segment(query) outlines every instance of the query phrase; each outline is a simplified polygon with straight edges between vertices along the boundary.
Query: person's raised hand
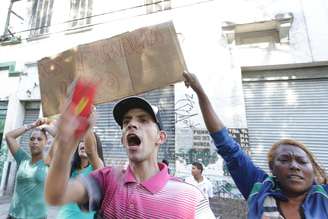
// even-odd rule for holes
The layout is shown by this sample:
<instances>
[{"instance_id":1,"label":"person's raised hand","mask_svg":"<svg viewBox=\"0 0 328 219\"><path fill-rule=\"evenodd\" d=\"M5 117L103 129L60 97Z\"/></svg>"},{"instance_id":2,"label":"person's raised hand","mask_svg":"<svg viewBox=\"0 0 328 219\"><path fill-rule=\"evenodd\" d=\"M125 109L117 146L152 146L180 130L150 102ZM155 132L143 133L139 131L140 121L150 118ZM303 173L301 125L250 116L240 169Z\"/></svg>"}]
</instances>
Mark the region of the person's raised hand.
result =
<instances>
[{"instance_id":1,"label":"person's raised hand","mask_svg":"<svg viewBox=\"0 0 328 219\"><path fill-rule=\"evenodd\" d=\"M93 104L92 106L92 111L89 118L89 127L84 137L85 149L86 154L90 157L97 154L97 144L96 139L93 132L93 128L96 122L96 108Z\"/></svg>"},{"instance_id":2,"label":"person's raised hand","mask_svg":"<svg viewBox=\"0 0 328 219\"><path fill-rule=\"evenodd\" d=\"M184 73L183 71L183 76L185 79L185 85L187 88L191 87L196 93L202 90L202 87L198 79L195 74L190 73L185 71Z\"/></svg>"},{"instance_id":3,"label":"person's raised hand","mask_svg":"<svg viewBox=\"0 0 328 219\"><path fill-rule=\"evenodd\" d=\"M41 126L45 124L48 124L49 122L47 118L41 118L37 119L34 123L33 121L32 126L33 128Z\"/></svg>"},{"instance_id":4,"label":"person's raised hand","mask_svg":"<svg viewBox=\"0 0 328 219\"><path fill-rule=\"evenodd\" d=\"M56 135L59 141L64 144L68 144L79 141L75 138L75 132L78 128L80 123L79 122L78 118L76 117L72 111L67 108L65 111L63 111L57 123L57 135Z\"/></svg>"},{"instance_id":5,"label":"person's raised hand","mask_svg":"<svg viewBox=\"0 0 328 219\"><path fill-rule=\"evenodd\" d=\"M92 106L92 111L89 118L89 128L92 132L93 127L95 126L96 120L96 108L93 104Z\"/></svg>"},{"instance_id":6,"label":"person's raised hand","mask_svg":"<svg viewBox=\"0 0 328 219\"><path fill-rule=\"evenodd\" d=\"M51 120L49 119L47 120L51 122L48 122L40 126L39 127L39 128L44 130L48 133L53 137L55 137L57 132L58 119L57 121L57 119L53 119Z\"/></svg>"}]
</instances>

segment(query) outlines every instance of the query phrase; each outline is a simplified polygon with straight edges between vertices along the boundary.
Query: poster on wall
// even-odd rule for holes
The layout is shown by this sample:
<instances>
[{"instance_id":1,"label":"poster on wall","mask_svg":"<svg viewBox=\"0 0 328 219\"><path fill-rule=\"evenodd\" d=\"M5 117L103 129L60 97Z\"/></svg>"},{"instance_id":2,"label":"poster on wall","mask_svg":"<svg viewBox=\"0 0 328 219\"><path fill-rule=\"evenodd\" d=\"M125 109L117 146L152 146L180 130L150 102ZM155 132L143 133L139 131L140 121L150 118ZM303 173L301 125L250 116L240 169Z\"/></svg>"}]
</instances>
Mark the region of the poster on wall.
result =
<instances>
[{"instance_id":1,"label":"poster on wall","mask_svg":"<svg viewBox=\"0 0 328 219\"><path fill-rule=\"evenodd\" d=\"M42 59L38 61L38 67L42 104L44 116L50 116L59 113L60 106L64 103L67 91L67 89L74 79L81 77L92 80L97 86L97 93L95 99L95 104L110 102L127 96L139 94L148 91L160 88L183 80L182 74L186 67L180 46L177 39L175 29L172 21L160 24L142 28L106 39L87 44L81 45L63 52L52 58L48 57Z\"/></svg>"}]
</instances>

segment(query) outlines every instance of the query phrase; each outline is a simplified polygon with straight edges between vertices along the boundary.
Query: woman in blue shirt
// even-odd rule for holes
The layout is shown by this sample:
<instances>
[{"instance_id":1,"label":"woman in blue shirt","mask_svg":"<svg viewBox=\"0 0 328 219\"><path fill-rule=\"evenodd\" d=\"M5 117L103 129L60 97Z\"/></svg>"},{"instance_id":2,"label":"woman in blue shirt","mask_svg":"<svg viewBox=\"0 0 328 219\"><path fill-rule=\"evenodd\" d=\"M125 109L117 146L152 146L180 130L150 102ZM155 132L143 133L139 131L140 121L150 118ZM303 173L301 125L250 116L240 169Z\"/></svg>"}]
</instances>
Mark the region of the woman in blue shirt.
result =
<instances>
[{"instance_id":1,"label":"woman in blue shirt","mask_svg":"<svg viewBox=\"0 0 328 219\"><path fill-rule=\"evenodd\" d=\"M94 133L89 130L79 144L77 149L74 154L71 167L71 172L70 177L73 178L77 177L80 175L87 175L94 170L103 167L103 158L101 141L100 140L96 133ZM79 206L75 203L70 203L61 207L56 219L93 219L95 212L84 212L80 210Z\"/></svg>"},{"instance_id":2,"label":"woman in blue shirt","mask_svg":"<svg viewBox=\"0 0 328 219\"><path fill-rule=\"evenodd\" d=\"M241 148L229 135L227 130L215 112L204 90L195 75L188 73L184 73L185 81L186 86L192 88L198 96L199 103L206 126L212 137L216 146L218 152L223 158L227 164L228 169L239 190L247 201L248 205L248 218L253 219L317 219L328 218L328 191L327 178L324 169L319 165L310 151L301 143L295 140L289 139L284 139L277 142L272 146L268 154L268 164L272 174L271 176L255 165L250 158Z\"/></svg>"}]
</instances>

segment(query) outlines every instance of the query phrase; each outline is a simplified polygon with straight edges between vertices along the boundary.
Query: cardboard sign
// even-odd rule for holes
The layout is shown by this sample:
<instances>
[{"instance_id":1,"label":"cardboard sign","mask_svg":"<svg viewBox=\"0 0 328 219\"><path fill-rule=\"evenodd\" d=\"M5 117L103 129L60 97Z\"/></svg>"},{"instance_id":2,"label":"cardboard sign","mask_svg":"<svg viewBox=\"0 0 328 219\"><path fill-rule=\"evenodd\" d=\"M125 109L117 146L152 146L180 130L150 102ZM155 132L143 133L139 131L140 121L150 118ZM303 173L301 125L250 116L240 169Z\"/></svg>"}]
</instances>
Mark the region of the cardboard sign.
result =
<instances>
[{"instance_id":1,"label":"cardboard sign","mask_svg":"<svg viewBox=\"0 0 328 219\"><path fill-rule=\"evenodd\" d=\"M177 39L175 30L172 22L169 22L161 24L142 28L106 39L87 44L81 45L75 49L71 49L64 52L53 58L44 58L38 61L38 65L42 104L44 116L50 116L59 113L60 106L64 103L68 86L77 78L86 78L93 81L97 86L97 92L95 98L95 104L108 102L132 95L136 95L148 91L166 86L183 80L182 73L186 68L183 56Z\"/></svg>"}]
</instances>

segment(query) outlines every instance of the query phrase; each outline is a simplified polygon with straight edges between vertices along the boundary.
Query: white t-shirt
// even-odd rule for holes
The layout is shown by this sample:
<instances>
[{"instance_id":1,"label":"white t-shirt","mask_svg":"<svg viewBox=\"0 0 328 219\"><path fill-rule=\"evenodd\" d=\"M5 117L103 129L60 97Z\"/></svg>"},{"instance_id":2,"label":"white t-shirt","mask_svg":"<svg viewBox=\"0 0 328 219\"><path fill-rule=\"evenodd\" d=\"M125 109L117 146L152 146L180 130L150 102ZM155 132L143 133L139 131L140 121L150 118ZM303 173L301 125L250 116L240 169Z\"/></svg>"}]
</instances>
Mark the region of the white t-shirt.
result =
<instances>
[{"instance_id":1,"label":"white t-shirt","mask_svg":"<svg viewBox=\"0 0 328 219\"><path fill-rule=\"evenodd\" d=\"M199 182L197 182L193 176L190 176L186 178L185 181L186 182L190 184L194 185L199 188L204 195L208 198L212 198L213 196L213 186L211 182L205 177L203 175L203 181Z\"/></svg>"}]
</instances>

